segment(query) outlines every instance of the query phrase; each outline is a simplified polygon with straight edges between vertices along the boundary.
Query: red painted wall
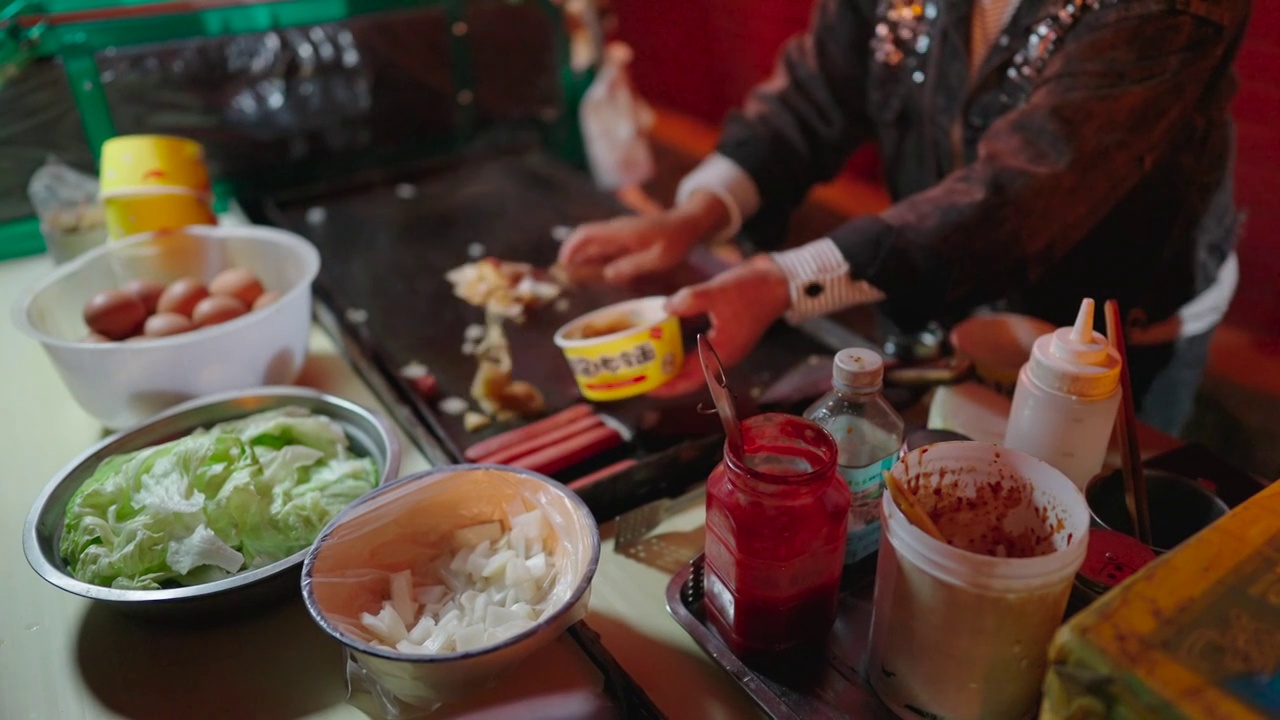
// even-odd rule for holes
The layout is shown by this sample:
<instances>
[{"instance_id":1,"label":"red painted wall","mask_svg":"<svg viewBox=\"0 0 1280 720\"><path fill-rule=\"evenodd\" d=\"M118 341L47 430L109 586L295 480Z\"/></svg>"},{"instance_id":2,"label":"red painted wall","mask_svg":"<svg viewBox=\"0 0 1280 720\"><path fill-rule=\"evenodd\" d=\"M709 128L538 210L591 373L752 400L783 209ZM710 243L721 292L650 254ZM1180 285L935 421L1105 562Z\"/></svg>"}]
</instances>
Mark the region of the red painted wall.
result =
<instances>
[{"instance_id":1,"label":"red painted wall","mask_svg":"<svg viewBox=\"0 0 1280 720\"><path fill-rule=\"evenodd\" d=\"M619 37L636 48L633 80L650 101L717 125L750 87L767 74L783 41L806 26L812 0L612 0ZM1253 17L1237 65L1241 86L1233 109L1238 122L1238 200L1250 217L1240 245L1241 286L1228 321L1266 335L1280 335L1280 227L1280 76L1280 4L1271 0L1253 0ZM862 152L850 163L849 173L873 180L878 173L874 152Z\"/></svg>"},{"instance_id":2,"label":"red painted wall","mask_svg":"<svg viewBox=\"0 0 1280 720\"><path fill-rule=\"evenodd\" d=\"M1272 0L1253 0L1251 21L1236 66L1240 84L1233 110L1238 126L1237 199L1249 216L1239 248L1241 267L1241 284L1229 316L1229 322L1266 335L1280 336L1280 212L1280 83L1280 5Z\"/></svg>"}]
</instances>

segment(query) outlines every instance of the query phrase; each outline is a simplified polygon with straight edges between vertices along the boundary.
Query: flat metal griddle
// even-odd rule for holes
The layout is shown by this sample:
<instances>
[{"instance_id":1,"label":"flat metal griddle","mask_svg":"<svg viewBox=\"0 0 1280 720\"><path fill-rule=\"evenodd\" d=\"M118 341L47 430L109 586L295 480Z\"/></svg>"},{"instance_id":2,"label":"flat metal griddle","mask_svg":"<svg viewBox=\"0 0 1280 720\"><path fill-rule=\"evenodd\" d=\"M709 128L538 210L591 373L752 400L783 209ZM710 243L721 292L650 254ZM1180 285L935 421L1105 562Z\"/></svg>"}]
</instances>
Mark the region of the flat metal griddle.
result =
<instances>
[{"instance_id":1,"label":"flat metal griddle","mask_svg":"<svg viewBox=\"0 0 1280 720\"><path fill-rule=\"evenodd\" d=\"M487 255L549 267L559 249L550 229L615 216L625 211L610 196L598 191L585 174L539 152L507 152L469 154L395 173L386 171L322 187L300 189L265 201L261 209L267 221L310 237L323 255L317 296L400 396L432 431L448 459L459 462L466 447L517 424L496 424L478 433L466 433L460 417L447 415L417 396L397 371L412 360L426 364L439 381L441 395L468 398L476 360L461 353L466 326L483 322L483 312L454 297L443 274L472 259L477 242ZM715 418L697 414L696 406L707 399L702 394L675 400L640 398L596 407L635 433L631 443L556 475L564 483L627 456L638 460L638 466L583 495L598 517L605 519L700 480L717 460L720 446ZM581 401L567 364L551 340L556 328L580 314L626 298L669 292L715 271L704 261L701 268L690 266L641 288L584 287L571 289L563 313L544 307L521 324L507 323L516 377L535 383L546 396L548 413ZM759 389L812 354L831 349L799 331L781 326L774 328L748 360L729 374L747 406L751 388ZM686 327L686 346L699 327Z\"/></svg>"}]
</instances>

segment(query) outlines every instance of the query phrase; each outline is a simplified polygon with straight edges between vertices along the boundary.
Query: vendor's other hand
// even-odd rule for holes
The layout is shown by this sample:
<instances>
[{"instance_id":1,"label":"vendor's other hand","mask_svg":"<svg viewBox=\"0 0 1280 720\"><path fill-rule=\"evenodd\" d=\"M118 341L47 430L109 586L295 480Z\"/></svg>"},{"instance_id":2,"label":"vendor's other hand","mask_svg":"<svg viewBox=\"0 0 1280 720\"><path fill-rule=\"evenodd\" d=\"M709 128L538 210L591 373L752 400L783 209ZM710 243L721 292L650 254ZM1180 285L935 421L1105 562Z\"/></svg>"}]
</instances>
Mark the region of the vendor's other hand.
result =
<instances>
[{"instance_id":1,"label":"vendor's other hand","mask_svg":"<svg viewBox=\"0 0 1280 720\"><path fill-rule=\"evenodd\" d=\"M789 285L785 276L774 260L767 255L757 255L740 265L724 272L704 283L684 288L672 296L667 303L668 312L683 318L707 315L712 325L706 336L727 368L745 359L771 325L785 313L790 305ZM697 356L692 353L686 360L680 374L651 394L660 397L668 397L690 393L705 386L706 380Z\"/></svg>"},{"instance_id":2,"label":"vendor's other hand","mask_svg":"<svg viewBox=\"0 0 1280 720\"><path fill-rule=\"evenodd\" d=\"M588 275L598 270L609 283L624 284L643 276L670 270L680 264L694 245L726 227L729 215L721 200L714 194L703 191L694 193L678 207L655 215L621 217L578 226L560 248L558 263L573 275Z\"/></svg>"}]
</instances>

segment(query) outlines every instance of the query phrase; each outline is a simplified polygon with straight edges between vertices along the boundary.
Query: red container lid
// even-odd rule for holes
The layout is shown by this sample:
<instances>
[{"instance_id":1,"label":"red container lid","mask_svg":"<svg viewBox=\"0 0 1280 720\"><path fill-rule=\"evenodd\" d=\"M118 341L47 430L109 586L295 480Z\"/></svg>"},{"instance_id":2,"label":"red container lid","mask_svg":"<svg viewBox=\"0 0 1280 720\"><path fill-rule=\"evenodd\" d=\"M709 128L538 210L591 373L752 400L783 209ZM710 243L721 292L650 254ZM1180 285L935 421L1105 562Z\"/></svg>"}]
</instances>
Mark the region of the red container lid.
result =
<instances>
[{"instance_id":1,"label":"red container lid","mask_svg":"<svg viewBox=\"0 0 1280 720\"><path fill-rule=\"evenodd\" d=\"M1089 540L1085 559L1076 579L1088 589L1098 593L1103 593L1120 583L1156 558L1155 552L1140 541L1129 535L1108 529L1092 528L1089 534Z\"/></svg>"}]
</instances>

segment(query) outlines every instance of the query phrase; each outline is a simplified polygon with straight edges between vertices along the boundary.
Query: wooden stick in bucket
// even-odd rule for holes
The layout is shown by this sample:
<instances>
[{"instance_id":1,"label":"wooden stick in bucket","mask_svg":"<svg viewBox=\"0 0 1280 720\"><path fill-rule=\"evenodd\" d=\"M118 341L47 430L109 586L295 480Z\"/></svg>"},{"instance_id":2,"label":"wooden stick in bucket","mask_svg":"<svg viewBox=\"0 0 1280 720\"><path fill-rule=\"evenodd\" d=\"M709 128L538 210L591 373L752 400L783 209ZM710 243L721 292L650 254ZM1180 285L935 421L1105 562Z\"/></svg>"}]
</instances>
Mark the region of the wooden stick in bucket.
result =
<instances>
[{"instance_id":1,"label":"wooden stick in bucket","mask_svg":"<svg viewBox=\"0 0 1280 720\"><path fill-rule=\"evenodd\" d=\"M1135 402L1133 395L1122 321L1118 302L1110 298L1104 305L1108 340L1116 351L1121 363L1121 405L1116 424L1116 431L1122 455L1122 470L1125 488L1125 498L1136 537L1149 547L1152 541L1145 479L1138 445Z\"/></svg>"},{"instance_id":2,"label":"wooden stick in bucket","mask_svg":"<svg viewBox=\"0 0 1280 720\"><path fill-rule=\"evenodd\" d=\"M939 542L946 543L948 542L931 519L917 504L914 495L890 472L885 472L884 478L892 499L896 503L908 520Z\"/></svg>"}]
</instances>

